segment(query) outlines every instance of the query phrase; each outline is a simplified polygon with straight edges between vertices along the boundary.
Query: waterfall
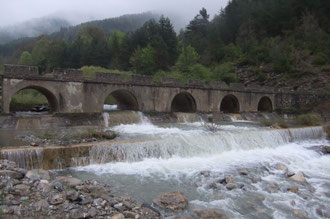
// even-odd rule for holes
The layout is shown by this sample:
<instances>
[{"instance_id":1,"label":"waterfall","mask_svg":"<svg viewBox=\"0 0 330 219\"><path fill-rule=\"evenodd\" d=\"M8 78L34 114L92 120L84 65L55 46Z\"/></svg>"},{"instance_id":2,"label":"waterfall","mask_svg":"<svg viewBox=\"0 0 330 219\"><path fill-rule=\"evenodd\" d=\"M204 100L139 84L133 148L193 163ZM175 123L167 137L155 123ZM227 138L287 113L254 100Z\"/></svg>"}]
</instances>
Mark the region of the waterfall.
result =
<instances>
[{"instance_id":1,"label":"waterfall","mask_svg":"<svg viewBox=\"0 0 330 219\"><path fill-rule=\"evenodd\" d=\"M105 112L102 114L103 118L105 127L108 128L109 126L109 122L110 116L108 112Z\"/></svg>"},{"instance_id":2,"label":"waterfall","mask_svg":"<svg viewBox=\"0 0 330 219\"><path fill-rule=\"evenodd\" d=\"M145 158L161 158L166 159L175 156L185 157L200 156L206 156L223 153L229 151L251 150L259 148L275 148L286 144L313 139L325 139L325 134L322 127L314 127L310 128L306 128L279 130L262 130L232 131L220 131L216 133L211 133L203 131L178 131L178 133L160 137L144 141L134 141L123 144L116 144L109 147L105 145L91 147L89 154L91 163L102 163L122 160L131 162L141 160Z\"/></svg>"},{"instance_id":3,"label":"waterfall","mask_svg":"<svg viewBox=\"0 0 330 219\"><path fill-rule=\"evenodd\" d=\"M15 162L18 166L18 167L26 169L35 169L42 168L43 154L43 150L41 149L36 149L34 150L10 150L2 152L1 157L8 160L15 161Z\"/></svg>"}]
</instances>

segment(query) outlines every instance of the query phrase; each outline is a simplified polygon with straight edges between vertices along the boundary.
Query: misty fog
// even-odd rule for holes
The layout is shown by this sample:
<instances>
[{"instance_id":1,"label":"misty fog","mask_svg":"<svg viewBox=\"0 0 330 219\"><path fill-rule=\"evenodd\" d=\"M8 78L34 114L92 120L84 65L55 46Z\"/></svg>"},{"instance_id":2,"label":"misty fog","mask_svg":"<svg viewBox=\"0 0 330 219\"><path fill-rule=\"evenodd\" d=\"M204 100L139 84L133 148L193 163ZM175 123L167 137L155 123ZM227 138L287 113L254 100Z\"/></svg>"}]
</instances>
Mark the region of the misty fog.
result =
<instances>
[{"instance_id":1,"label":"misty fog","mask_svg":"<svg viewBox=\"0 0 330 219\"><path fill-rule=\"evenodd\" d=\"M97 19L101 19L119 16L124 14L139 13L149 11L164 15L171 18L176 27L184 27L199 11L203 6L207 9L212 18L223 7L227 4L228 0L160 0L85 0L50 0L46 1L42 0L8 0L1 2L0 27L11 25L26 21L34 18L47 17L59 17L67 20L73 25L83 22Z\"/></svg>"}]
</instances>

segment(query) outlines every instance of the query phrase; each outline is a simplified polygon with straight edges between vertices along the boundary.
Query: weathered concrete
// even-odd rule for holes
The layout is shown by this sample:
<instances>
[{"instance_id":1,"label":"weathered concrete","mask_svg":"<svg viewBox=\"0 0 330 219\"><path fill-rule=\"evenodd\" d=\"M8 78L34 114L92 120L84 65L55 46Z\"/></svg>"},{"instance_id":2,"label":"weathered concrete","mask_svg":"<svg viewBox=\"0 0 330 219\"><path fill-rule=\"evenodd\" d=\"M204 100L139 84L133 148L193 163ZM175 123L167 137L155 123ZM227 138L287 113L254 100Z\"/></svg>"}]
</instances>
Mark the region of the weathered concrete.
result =
<instances>
[{"instance_id":1,"label":"weathered concrete","mask_svg":"<svg viewBox=\"0 0 330 219\"><path fill-rule=\"evenodd\" d=\"M9 113L11 98L19 91L28 88L36 89L42 93L47 97L52 111L62 113L89 113L102 112L105 99L108 95L112 94L119 104L121 109L139 110L146 112L150 112L154 111L161 112L181 111L186 112L219 112L221 111L234 113L241 112L255 112L259 110L271 111L277 107L275 99L276 94L273 88L268 87L252 86L245 87L241 84L234 83L229 86L219 81L214 81L208 84L197 80L190 80L187 84L183 84L179 81L175 79L163 79L161 83L155 82L152 77L147 76L133 75L129 77L125 77L119 74L101 73L96 73L95 78L84 78L82 72L78 70L54 70L53 75L49 76L43 76L39 74L38 68L29 66L5 65L5 73L1 81L3 89L2 101L3 113Z\"/></svg>"}]
</instances>

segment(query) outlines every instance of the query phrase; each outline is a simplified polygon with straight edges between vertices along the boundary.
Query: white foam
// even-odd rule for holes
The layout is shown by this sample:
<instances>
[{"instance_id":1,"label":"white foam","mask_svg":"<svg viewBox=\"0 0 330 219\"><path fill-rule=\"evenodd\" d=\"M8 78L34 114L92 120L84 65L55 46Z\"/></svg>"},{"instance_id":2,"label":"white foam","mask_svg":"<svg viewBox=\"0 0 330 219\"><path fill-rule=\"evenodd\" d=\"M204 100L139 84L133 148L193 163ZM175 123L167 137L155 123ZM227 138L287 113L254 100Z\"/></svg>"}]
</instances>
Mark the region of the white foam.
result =
<instances>
[{"instance_id":1,"label":"white foam","mask_svg":"<svg viewBox=\"0 0 330 219\"><path fill-rule=\"evenodd\" d=\"M104 104L103 109L105 111L111 111L118 110L118 105L114 105Z\"/></svg>"}]
</instances>

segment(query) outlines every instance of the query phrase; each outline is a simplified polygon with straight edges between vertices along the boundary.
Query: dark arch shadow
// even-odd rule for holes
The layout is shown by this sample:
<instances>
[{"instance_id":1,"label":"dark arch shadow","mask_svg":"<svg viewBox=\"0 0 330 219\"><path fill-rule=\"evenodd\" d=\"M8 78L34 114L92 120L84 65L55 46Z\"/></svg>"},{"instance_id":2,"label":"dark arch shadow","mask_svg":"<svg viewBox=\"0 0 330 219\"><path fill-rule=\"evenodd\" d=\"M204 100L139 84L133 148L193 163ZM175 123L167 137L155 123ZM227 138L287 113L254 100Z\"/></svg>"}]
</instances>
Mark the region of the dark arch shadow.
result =
<instances>
[{"instance_id":1,"label":"dark arch shadow","mask_svg":"<svg viewBox=\"0 0 330 219\"><path fill-rule=\"evenodd\" d=\"M43 87L37 86L28 86L19 90L11 97L10 104L10 112L13 112L11 105L12 100L14 96L14 95L23 90L30 89L32 89L38 91L45 96L48 102L49 106L49 111L50 113L54 112L58 112L59 108L59 104L57 99L55 95L50 91L47 89Z\"/></svg>"},{"instance_id":2,"label":"dark arch shadow","mask_svg":"<svg viewBox=\"0 0 330 219\"><path fill-rule=\"evenodd\" d=\"M222 99L220 107L220 111L224 113L239 113L240 109L238 100L234 95L230 94L228 95L227 95Z\"/></svg>"},{"instance_id":3,"label":"dark arch shadow","mask_svg":"<svg viewBox=\"0 0 330 219\"><path fill-rule=\"evenodd\" d=\"M171 112L195 112L197 111L196 102L194 98L190 93L186 92L181 92L174 97L171 104Z\"/></svg>"},{"instance_id":4,"label":"dark arch shadow","mask_svg":"<svg viewBox=\"0 0 330 219\"><path fill-rule=\"evenodd\" d=\"M272 112L273 110L272 102L269 97L265 97L267 96L263 97L262 97L259 102L258 105L258 109L256 109L260 112Z\"/></svg>"},{"instance_id":5,"label":"dark arch shadow","mask_svg":"<svg viewBox=\"0 0 330 219\"><path fill-rule=\"evenodd\" d=\"M114 100L113 101L115 102L111 102L111 104L115 104L117 105L119 110L129 110L138 111L139 109L138 101L137 100L135 96L130 91L122 89L120 89L112 92L108 95L107 96L104 103L108 105L107 100L109 97L110 96L112 96Z\"/></svg>"}]
</instances>

